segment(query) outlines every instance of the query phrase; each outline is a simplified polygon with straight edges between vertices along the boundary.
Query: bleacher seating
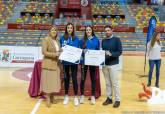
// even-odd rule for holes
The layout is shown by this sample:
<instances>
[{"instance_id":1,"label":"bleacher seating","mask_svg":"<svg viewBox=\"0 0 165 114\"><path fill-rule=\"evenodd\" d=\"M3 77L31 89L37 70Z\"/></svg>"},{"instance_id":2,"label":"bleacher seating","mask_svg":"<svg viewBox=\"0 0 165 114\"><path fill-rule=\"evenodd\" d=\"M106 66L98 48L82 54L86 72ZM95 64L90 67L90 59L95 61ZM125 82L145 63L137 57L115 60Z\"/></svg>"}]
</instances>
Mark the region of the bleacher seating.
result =
<instances>
[{"instance_id":1,"label":"bleacher seating","mask_svg":"<svg viewBox=\"0 0 165 114\"><path fill-rule=\"evenodd\" d=\"M57 19L56 18L54 23L57 25L66 25L68 23L73 23L75 25L92 25L92 21L91 20L87 20L82 18L76 17L64 17L66 18L62 17L64 18Z\"/></svg>"},{"instance_id":2,"label":"bleacher seating","mask_svg":"<svg viewBox=\"0 0 165 114\"><path fill-rule=\"evenodd\" d=\"M16 20L17 23L24 23L37 24L41 23L39 24L49 24L53 23L53 15L55 14L56 6L58 4L53 3L49 3L35 2L29 2L26 6L22 12L21 10L21 16L18 18ZM25 15L22 15L23 14Z\"/></svg>"},{"instance_id":3,"label":"bleacher seating","mask_svg":"<svg viewBox=\"0 0 165 114\"><path fill-rule=\"evenodd\" d=\"M105 18L99 17L95 18L93 18L93 24L96 25L107 25L107 24L115 26L116 25L124 25L125 23L125 19L119 18L113 18L115 19L108 17Z\"/></svg>"},{"instance_id":4,"label":"bleacher seating","mask_svg":"<svg viewBox=\"0 0 165 114\"><path fill-rule=\"evenodd\" d=\"M124 24L125 20L124 18L121 18L121 15L125 16L124 15L124 14L120 6L121 5L114 4L116 5L110 4L93 4L92 7L93 23L93 24L97 25L106 24L119 25ZM113 18L112 16L113 14Z\"/></svg>"},{"instance_id":5,"label":"bleacher seating","mask_svg":"<svg viewBox=\"0 0 165 114\"><path fill-rule=\"evenodd\" d=\"M41 16L38 14L37 14L33 16L32 16L27 13L26 15L22 16L19 18L17 18L16 22L18 23L22 23L37 24L51 24L53 20L53 16L49 16L49 14L45 14L45 16Z\"/></svg>"},{"instance_id":6,"label":"bleacher seating","mask_svg":"<svg viewBox=\"0 0 165 114\"><path fill-rule=\"evenodd\" d=\"M120 6L120 5L106 4L93 4L92 7L92 14L95 15L111 15L109 14L114 15L124 15L124 14Z\"/></svg>"},{"instance_id":7,"label":"bleacher seating","mask_svg":"<svg viewBox=\"0 0 165 114\"><path fill-rule=\"evenodd\" d=\"M65 25L69 22L73 23L76 25L104 25L108 24L115 25L121 25L125 24L125 19L120 17L120 15L125 15L120 5L116 5L104 4L101 5L97 4L93 4L92 7L92 15L98 16L96 17L91 20L86 20L82 18L76 17L62 17L58 19L55 19L54 24L59 25ZM21 46L41 46L41 40L45 37L47 36L48 31L44 30L40 31L41 30L5 30L7 31L0 32L0 45ZM16 19L16 23L24 23L39 24L37 23L46 24L51 24L54 20L50 13L55 13L55 10L56 4L49 4L37 2L30 2L23 11L19 11L22 12L26 12L25 14L20 17ZM145 51L146 35L145 33L141 33L135 32L137 33L115 33L114 32L115 36L120 37L122 42L124 52L125 51ZM156 15L151 7L147 6L143 6L131 5L132 6L128 6L129 12L133 18L135 18L137 22L137 28L138 28L142 29L143 27L148 25L148 21L151 15ZM15 4L8 4L0 1L0 25L2 24L6 24L7 18L11 16L12 14L12 9L14 8ZM106 37L100 32L96 32L96 34L100 40L102 39ZM77 31L76 33L80 39L81 38L83 37L84 33L83 31L81 32ZM162 50L165 51L165 40L162 40L163 48ZM164 25L158 21L157 25L160 25L165 26L165 22ZM112 19L111 15L116 15L116 17ZM59 36L63 34L63 30L62 33L60 30ZM31 13L35 13L32 16ZM4 16L8 14L8 17ZM161 36L164 37L165 35ZM43 13L44 15L41 14Z\"/></svg>"},{"instance_id":8,"label":"bleacher seating","mask_svg":"<svg viewBox=\"0 0 165 114\"><path fill-rule=\"evenodd\" d=\"M146 26L148 26L148 22L151 16L156 16L157 18L157 16L152 8L149 6L143 5L145 6L141 5L130 5L128 6L129 12L131 15L131 16L135 18L137 23L137 28L142 28Z\"/></svg>"},{"instance_id":9,"label":"bleacher seating","mask_svg":"<svg viewBox=\"0 0 165 114\"><path fill-rule=\"evenodd\" d=\"M56 8L55 9L56 5L57 4L49 3L36 2L32 2L30 3L29 3L23 11L24 12L29 12L44 13L54 13Z\"/></svg>"},{"instance_id":10,"label":"bleacher seating","mask_svg":"<svg viewBox=\"0 0 165 114\"><path fill-rule=\"evenodd\" d=\"M7 1L2 1L0 0L0 26L4 25L5 23L6 25L7 20L12 16L14 7L15 7L17 3L18 2L13 0Z\"/></svg>"},{"instance_id":11,"label":"bleacher seating","mask_svg":"<svg viewBox=\"0 0 165 114\"><path fill-rule=\"evenodd\" d=\"M48 31L30 30L9 30L11 31L4 32L0 32L0 45L20 46L41 46L41 40L47 36ZM124 52L125 51L145 51L146 35L147 34L139 33L114 33L115 35L116 36L120 38L122 42ZM106 37L101 33L99 32L96 32L96 34L100 40L100 41ZM76 33L79 38L83 38L84 32L77 31ZM163 47L162 46L162 51L165 51L165 40L162 39L162 43ZM63 33L64 31L63 31L59 33L59 38Z\"/></svg>"}]
</instances>

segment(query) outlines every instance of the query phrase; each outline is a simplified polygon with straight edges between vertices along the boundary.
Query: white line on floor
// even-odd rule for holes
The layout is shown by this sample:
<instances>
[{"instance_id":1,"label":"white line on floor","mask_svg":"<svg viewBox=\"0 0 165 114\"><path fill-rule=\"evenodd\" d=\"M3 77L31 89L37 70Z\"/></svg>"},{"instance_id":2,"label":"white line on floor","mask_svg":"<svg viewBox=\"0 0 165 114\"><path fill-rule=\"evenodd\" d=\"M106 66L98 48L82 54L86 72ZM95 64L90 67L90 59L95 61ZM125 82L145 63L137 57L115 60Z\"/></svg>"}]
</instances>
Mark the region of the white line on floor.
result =
<instances>
[{"instance_id":1,"label":"white line on floor","mask_svg":"<svg viewBox=\"0 0 165 114\"><path fill-rule=\"evenodd\" d=\"M43 99L39 99L35 105L31 113L29 114L35 114L39 107Z\"/></svg>"}]
</instances>

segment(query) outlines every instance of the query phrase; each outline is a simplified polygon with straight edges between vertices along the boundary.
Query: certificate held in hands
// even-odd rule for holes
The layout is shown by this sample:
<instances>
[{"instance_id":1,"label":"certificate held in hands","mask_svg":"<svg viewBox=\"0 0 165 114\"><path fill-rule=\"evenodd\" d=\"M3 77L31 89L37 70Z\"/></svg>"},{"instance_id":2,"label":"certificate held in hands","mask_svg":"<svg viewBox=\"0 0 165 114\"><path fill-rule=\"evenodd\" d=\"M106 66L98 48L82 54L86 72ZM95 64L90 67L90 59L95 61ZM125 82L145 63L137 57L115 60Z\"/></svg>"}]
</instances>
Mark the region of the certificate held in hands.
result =
<instances>
[{"instance_id":1,"label":"certificate held in hands","mask_svg":"<svg viewBox=\"0 0 165 114\"><path fill-rule=\"evenodd\" d=\"M105 51L101 50L88 50L85 54L85 65L99 66L104 65L105 61Z\"/></svg>"},{"instance_id":2,"label":"certificate held in hands","mask_svg":"<svg viewBox=\"0 0 165 114\"><path fill-rule=\"evenodd\" d=\"M63 51L59 57L60 60L62 60L73 63L77 63L78 64L79 63L82 52L82 49L67 45L62 48L63 50Z\"/></svg>"}]
</instances>

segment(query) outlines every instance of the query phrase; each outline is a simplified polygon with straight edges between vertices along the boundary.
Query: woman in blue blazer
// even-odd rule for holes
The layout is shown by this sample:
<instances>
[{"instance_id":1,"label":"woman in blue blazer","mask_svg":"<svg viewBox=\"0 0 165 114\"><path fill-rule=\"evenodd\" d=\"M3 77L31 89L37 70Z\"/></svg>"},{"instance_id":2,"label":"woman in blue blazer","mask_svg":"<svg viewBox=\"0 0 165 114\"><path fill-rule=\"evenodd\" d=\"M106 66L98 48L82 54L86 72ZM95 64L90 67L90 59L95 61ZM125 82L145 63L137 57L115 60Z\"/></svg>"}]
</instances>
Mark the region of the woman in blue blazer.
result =
<instances>
[{"instance_id":1,"label":"woman in blue blazer","mask_svg":"<svg viewBox=\"0 0 165 114\"><path fill-rule=\"evenodd\" d=\"M89 68L91 83L92 87L91 85L91 104L93 104L94 106L95 102L95 87L96 77L95 79L96 73L95 75L96 71L96 66L86 65L84 65L84 56L86 51L89 50L98 50L100 49L100 45L99 40L95 35L92 27L90 26L86 26L85 31L84 37L80 42L80 46L83 50L83 61L81 67L82 65L81 69L82 73L81 71L81 85L80 83L81 92L80 103L83 104L84 102L84 91L86 76L88 68Z\"/></svg>"},{"instance_id":2,"label":"woman in blue blazer","mask_svg":"<svg viewBox=\"0 0 165 114\"><path fill-rule=\"evenodd\" d=\"M68 94L70 79L70 70L71 72L72 79L74 92L75 97L74 100L74 104L76 107L79 103L77 95L78 94L78 90L77 75L78 66L77 64L64 61L62 61L63 66L64 70L64 81L65 91L65 95L64 99L63 104L66 104L64 105L68 104L69 100ZM61 46L62 47L66 45L73 46L78 48L79 46L79 40L77 36L76 36L74 31L74 27L72 23L68 23L66 26L64 35L60 38L60 42Z\"/></svg>"}]
</instances>

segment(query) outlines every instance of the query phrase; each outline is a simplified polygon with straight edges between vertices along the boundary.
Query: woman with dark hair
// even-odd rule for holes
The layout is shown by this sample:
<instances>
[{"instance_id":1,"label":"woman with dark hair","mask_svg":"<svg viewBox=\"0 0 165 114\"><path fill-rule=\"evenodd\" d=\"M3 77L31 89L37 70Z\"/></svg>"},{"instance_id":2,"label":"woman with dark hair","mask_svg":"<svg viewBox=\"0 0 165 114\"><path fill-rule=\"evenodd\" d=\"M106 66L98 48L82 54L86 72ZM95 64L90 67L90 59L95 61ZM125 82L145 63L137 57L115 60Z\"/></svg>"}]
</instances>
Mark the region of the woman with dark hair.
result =
<instances>
[{"instance_id":1,"label":"woman with dark hair","mask_svg":"<svg viewBox=\"0 0 165 114\"><path fill-rule=\"evenodd\" d=\"M47 107L50 107L52 102L53 104L54 102L54 94L55 92L59 92L61 88L60 74L60 70L58 62L59 60L58 59L61 52L60 51L60 44L58 40L58 35L57 28L56 26L52 26L50 29L49 33L47 37L43 39L42 46L43 59L42 66L42 73L41 78L40 91L46 94L46 103Z\"/></svg>"},{"instance_id":2,"label":"woman with dark hair","mask_svg":"<svg viewBox=\"0 0 165 114\"><path fill-rule=\"evenodd\" d=\"M66 104L64 105L68 104L69 100L68 94L70 79L70 70L71 72L72 80L73 84L74 94L75 96L74 101L74 105L77 106L78 106L79 103L77 95L78 94L78 90L77 75L78 65L76 63L72 63L64 61L62 61L63 66L64 70L64 81L65 91L65 95L64 99L63 104ZM78 38L75 34L74 27L72 23L68 23L66 26L64 35L60 38L60 42L61 46L62 47L66 45L72 46L75 47L77 47L78 49L79 45L79 40Z\"/></svg>"},{"instance_id":3,"label":"woman with dark hair","mask_svg":"<svg viewBox=\"0 0 165 114\"><path fill-rule=\"evenodd\" d=\"M93 104L94 106L95 102L95 88L96 84L95 86L96 78L95 79L96 73L95 75L96 71L96 66L88 65L84 65L84 56L86 51L89 50L98 50L100 49L100 45L99 40L95 35L92 27L90 26L86 26L85 30L84 37L80 42L80 46L83 50L83 61L81 67L81 85L80 83L81 92L80 103L83 104L84 102L84 90L86 77L88 68L89 68L91 83L91 104Z\"/></svg>"},{"instance_id":4,"label":"woman with dark hair","mask_svg":"<svg viewBox=\"0 0 165 114\"><path fill-rule=\"evenodd\" d=\"M152 75L154 67L154 63L156 66L156 79L155 86L158 87L159 87L159 77L160 73L161 59L161 44L160 37L160 33L156 33L156 31L153 35L152 39L151 40L147 45L147 53L149 60L149 71L148 82L147 86L151 86Z\"/></svg>"}]
</instances>

